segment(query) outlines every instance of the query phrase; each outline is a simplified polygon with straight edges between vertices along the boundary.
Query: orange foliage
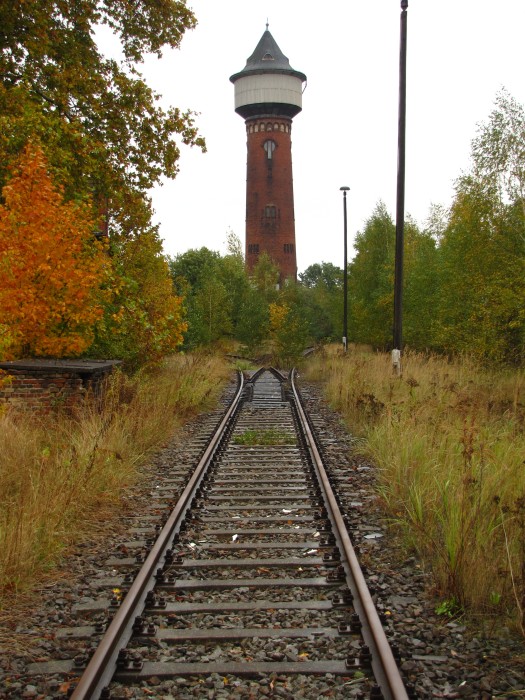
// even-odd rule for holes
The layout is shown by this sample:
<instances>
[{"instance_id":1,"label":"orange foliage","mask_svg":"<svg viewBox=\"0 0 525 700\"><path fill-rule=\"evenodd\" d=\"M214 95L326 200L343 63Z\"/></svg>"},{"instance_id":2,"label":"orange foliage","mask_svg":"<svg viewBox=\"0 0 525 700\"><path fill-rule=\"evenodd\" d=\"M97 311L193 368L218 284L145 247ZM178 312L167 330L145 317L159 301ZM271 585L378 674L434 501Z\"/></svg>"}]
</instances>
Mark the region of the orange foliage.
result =
<instances>
[{"instance_id":1,"label":"orange foliage","mask_svg":"<svg viewBox=\"0 0 525 700\"><path fill-rule=\"evenodd\" d=\"M103 296L101 286L108 278L110 263L104 251L105 245L95 240L93 233L95 228L90 207L83 203L64 202L61 190L55 187L47 170L47 162L40 145L29 144L18 159L11 178L3 190L4 205L0 205L0 354L9 359L27 355L63 356L80 354L92 343L92 327L101 316Z\"/></svg>"}]
</instances>

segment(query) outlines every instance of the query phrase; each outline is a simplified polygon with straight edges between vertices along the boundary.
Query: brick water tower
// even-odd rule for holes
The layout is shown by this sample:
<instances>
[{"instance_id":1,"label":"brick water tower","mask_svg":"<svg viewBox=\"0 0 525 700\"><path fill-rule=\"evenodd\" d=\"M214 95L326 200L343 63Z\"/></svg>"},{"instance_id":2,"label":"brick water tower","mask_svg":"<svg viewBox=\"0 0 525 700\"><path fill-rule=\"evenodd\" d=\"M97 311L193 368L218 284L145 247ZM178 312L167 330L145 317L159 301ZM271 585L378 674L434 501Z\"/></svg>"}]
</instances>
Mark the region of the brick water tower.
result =
<instances>
[{"instance_id":1,"label":"brick water tower","mask_svg":"<svg viewBox=\"0 0 525 700\"><path fill-rule=\"evenodd\" d=\"M260 254L266 251L279 268L281 285L287 278L296 279L297 272L291 147L292 118L302 110L302 94L306 76L292 68L287 57L283 54L268 29L268 23L265 31L243 70L231 76L230 80L235 85L235 111L245 119L247 135L246 243L246 256L247 266L250 271L256 263Z\"/></svg>"}]
</instances>

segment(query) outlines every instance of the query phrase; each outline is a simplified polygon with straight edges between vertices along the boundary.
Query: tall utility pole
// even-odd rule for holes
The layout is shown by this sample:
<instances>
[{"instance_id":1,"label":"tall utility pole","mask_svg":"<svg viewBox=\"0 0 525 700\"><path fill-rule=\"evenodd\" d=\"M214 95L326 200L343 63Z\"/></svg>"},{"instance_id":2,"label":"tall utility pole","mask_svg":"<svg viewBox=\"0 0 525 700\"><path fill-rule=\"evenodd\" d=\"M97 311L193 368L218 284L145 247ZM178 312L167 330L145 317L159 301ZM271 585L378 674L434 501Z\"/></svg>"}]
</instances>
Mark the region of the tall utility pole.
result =
<instances>
[{"instance_id":1,"label":"tall utility pole","mask_svg":"<svg viewBox=\"0 0 525 700\"><path fill-rule=\"evenodd\" d=\"M399 99L398 136L398 160L397 183L396 218L395 278L394 283L394 316L392 362L394 370L401 375L402 327L403 262L404 244L405 177L405 145L406 123L406 68L407 46L407 16L408 0L401 0L400 35Z\"/></svg>"},{"instance_id":2,"label":"tall utility pole","mask_svg":"<svg viewBox=\"0 0 525 700\"><path fill-rule=\"evenodd\" d=\"M343 192L343 205L344 227L344 250L343 283L343 292L344 296L343 303L343 348L344 352L347 352L348 342L348 333L347 304L348 304L347 295L348 282L347 267L347 192L351 188L344 186L339 189Z\"/></svg>"}]
</instances>

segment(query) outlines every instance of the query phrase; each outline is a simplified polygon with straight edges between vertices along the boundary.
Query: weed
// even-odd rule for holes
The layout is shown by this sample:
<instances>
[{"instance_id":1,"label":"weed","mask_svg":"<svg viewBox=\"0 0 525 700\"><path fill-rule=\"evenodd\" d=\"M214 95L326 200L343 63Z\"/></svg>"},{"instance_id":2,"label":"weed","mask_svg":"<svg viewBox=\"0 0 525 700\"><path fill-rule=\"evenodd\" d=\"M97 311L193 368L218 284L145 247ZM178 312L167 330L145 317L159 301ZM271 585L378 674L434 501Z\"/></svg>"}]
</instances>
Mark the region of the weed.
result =
<instances>
[{"instance_id":1,"label":"weed","mask_svg":"<svg viewBox=\"0 0 525 700\"><path fill-rule=\"evenodd\" d=\"M296 439L294 435L273 429L267 430L247 430L243 433L233 437L233 444L252 446L257 445L291 445L296 444Z\"/></svg>"},{"instance_id":2,"label":"weed","mask_svg":"<svg viewBox=\"0 0 525 700\"><path fill-rule=\"evenodd\" d=\"M441 601L435 608L434 610L437 615L444 616L448 618L456 618L462 614L462 609L456 598L452 596L452 598Z\"/></svg>"},{"instance_id":3,"label":"weed","mask_svg":"<svg viewBox=\"0 0 525 700\"><path fill-rule=\"evenodd\" d=\"M355 448L378 466L378 489L388 517L403 533L407 548L416 551L434 577L434 588L444 600L456 600L463 609L492 615L512 613L518 629L525 628L525 481L524 372L490 371L477 365L466 355L457 360L405 352L404 364L405 381L393 381L389 354L351 350L345 355L325 346L322 357L310 358L305 369L306 378L323 381L329 403L342 413L352 433L361 439ZM498 605L488 604L495 590L500 597Z\"/></svg>"},{"instance_id":4,"label":"weed","mask_svg":"<svg viewBox=\"0 0 525 700\"><path fill-rule=\"evenodd\" d=\"M29 587L40 574L55 565L68 544L87 534L105 511L118 509L121 491L138 479L140 468L150 454L164 444L183 420L213 404L227 374L225 362L213 357L180 355L169 359L162 368L130 378L118 371L111 377L104 395L98 403L88 403L73 417L59 414L38 420L10 412L0 414L0 576L0 605L2 592L14 592Z\"/></svg>"}]
</instances>

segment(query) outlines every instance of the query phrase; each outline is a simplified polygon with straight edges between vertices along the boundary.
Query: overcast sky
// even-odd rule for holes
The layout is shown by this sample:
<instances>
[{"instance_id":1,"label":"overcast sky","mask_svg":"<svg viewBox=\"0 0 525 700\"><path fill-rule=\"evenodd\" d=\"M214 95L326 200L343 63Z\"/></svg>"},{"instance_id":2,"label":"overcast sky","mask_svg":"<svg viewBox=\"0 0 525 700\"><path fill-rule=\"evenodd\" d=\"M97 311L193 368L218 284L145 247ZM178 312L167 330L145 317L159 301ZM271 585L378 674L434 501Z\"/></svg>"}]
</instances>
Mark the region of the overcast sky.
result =
<instances>
[{"instance_id":1,"label":"overcast sky","mask_svg":"<svg viewBox=\"0 0 525 700\"><path fill-rule=\"evenodd\" d=\"M142 69L149 84L163 95L164 103L200 112L196 122L207 141L208 153L183 147L179 176L151 192L165 252L172 255L203 246L224 253L227 230L232 229L244 243L245 211L246 141L244 122L233 110L234 89L228 78L243 68L264 31L268 18L270 31L293 68L308 75L302 112L294 118L292 137L298 271L322 260L342 266L343 249L342 184L350 187L348 202L349 257L352 253L352 240L381 199L394 218L396 190L400 0L327 0L322 4L299 0L188 0L198 19L198 27L184 36L180 51L166 52L163 58L147 60ZM497 92L503 86L520 102L525 104L525 0L409 0L408 17L406 194L406 210L423 226L432 203L450 205L455 178L469 166L470 143L480 122L487 121Z\"/></svg>"}]
</instances>

